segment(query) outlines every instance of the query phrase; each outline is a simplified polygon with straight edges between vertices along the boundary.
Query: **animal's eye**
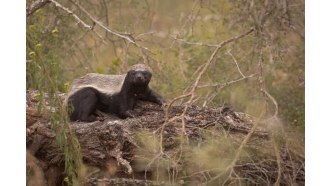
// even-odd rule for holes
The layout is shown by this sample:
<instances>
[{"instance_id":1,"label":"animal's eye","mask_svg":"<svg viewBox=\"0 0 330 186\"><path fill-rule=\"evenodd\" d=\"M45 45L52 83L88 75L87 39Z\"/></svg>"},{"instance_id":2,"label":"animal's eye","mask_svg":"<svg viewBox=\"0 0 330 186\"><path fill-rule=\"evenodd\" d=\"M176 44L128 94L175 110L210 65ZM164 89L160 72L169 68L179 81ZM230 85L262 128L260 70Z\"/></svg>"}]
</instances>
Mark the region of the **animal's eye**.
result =
<instances>
[{"instance_id":1,"label":"animal's eye","mask_svg":"<svg viewBox=\"0 0 330 186\"><path fill-rule=\"evenodd\" d=\"M143 73L144 77L150 78L151 76L152 75L148 72L144 71Z\"/></svg>"},{"instance_id":2,"label":"animal's eye","mask_svg":"<svg viewBox=\"0 0 330 186\"><path fill-rule=\"evenodd\" d=\"M130 71L130 74L135 75L136 73L136 71Z\"/></svg>"}]
</instances>

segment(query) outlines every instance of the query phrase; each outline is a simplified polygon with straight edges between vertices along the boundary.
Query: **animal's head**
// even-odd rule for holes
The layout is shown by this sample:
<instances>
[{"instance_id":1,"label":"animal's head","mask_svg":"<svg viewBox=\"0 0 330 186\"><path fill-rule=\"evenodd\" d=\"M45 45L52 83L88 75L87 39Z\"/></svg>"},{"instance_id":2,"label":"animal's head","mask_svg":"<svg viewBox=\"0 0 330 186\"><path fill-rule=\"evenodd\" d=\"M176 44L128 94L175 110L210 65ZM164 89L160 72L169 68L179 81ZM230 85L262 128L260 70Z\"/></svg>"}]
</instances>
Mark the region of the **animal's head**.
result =
<instances>
[{"instance_id":1,"label":"animal's head","mask_svg":"<svg viewBox=\"0 0 330 186\"><path fill-rule=\"evenodd\" d=\"M137 64L132 66L127 73L126 78L130 82L137 85L148 85L149 81L150 82L152 75L151 69L147 66L143 64Z\"/></svg>"}]
</instances>

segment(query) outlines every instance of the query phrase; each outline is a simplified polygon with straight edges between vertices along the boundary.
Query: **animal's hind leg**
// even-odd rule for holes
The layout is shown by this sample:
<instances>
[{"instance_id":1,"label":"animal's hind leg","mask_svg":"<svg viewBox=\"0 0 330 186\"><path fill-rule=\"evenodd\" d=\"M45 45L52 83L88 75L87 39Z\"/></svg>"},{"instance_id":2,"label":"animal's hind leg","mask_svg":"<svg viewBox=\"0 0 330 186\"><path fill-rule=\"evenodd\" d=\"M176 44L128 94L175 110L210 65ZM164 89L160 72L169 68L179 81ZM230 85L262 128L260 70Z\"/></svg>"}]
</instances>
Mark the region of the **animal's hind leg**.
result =
<instances>
[{"instance_id":1,"label":"animal's hind leg","mask_svg":"<svg viewBox=\"0 0 330 186\"><path fill-rule=\"evenodd\" d=\"M71 103L73 106L74 111L71 115L72 120L86 121L88 122L95 121L96 119L95 115L92 114L95 112L97 106L98 98L94 90L90 88L85 88L87 89L78 90L80 91L76 92L74 96L72 96Z\"/></svg>"}]
</instances>

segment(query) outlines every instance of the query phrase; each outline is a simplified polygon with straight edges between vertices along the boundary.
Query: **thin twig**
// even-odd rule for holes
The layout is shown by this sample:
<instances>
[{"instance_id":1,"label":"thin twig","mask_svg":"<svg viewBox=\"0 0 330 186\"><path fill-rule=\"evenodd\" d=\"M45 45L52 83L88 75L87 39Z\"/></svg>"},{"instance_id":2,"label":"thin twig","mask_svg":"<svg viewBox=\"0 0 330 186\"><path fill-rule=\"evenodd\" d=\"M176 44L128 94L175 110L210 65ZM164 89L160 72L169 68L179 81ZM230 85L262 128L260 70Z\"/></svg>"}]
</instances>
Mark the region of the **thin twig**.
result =
<instances>
[{"instance_id":1,"label":"thin twig","mask_svg":"<svg viewBox=\"0 0 330 186\"><path fill-rule=\"evenodd\" d=\"M278 186L280 185L282 171L281 160L280 152L278 148L277 144L275 140L275 136L273 131L272 136L272 142L273 144L277 162L278 172L277 178L275 184L273 185Z\"/></svg>"},{"instance_id":2,"label":"thin twig","mask_svg":"<svg viewBox=\"0 0 330 186\"><path fill-rule=\"evenodd\" d=\"M227 166L223 172L212 178L209 182L211 182L219 178L228 171L232 171L238 160L244 147L245 147L247 143L250 139L252 135L255 131L256 130L258 125L260 122L257 121L253 126L242 142L237 150L233 159L231 163ZM260 119L263 114L264 113L261 113L259 119L260 121Z\"/></svg>"},{"instance_id":3,"label":"thin twig","mask_svg":"<svg viewBox=\"0 0 330 186\"><path fill-rule=\"evenodd\" d=\"M246 79L251 78L257 75L255 73L244 77L239 78L235 80L230 81L223 83L217 83L211 84L201 85L196 88L214 87L220 87L222 88L228 85L241 81Z\"/></svg>"},{"instance_id":4,"label":"thin twig","mask_svg":"<svg viewBox=\"0 0 330 186\"><path fill-rule=\"evenodd\" d=\"M234 63L235 63L238 70L242 77L246 77L245 76L240 69L240 68L236 59L231 53L232 52L228 51L227 52L233 59Z\"/></svg>"},{"instance_id":5,"label":"thin twig","mask_svg":"<svg viewBox=\"0 0 330 186\"><path fill-rule=\"evenodd\" d=\"M278 104L275 98L269 93L264 89L261 89L262 92L271 100L275 107L275 110L273 116L270 118L268 119L275 118L276 118L278 114Z\"/></svg>"},{"instance_id":6,"label":"thin twig","mask_svg":"<svg viewBox=\"0 0 330 186\"><path fill-rule=\"evenodd\" d=\"M72 0L68 0L76 6L90 18L94 23L102 28L108 32L114 35L131 43L135 46L139 48L141 48L150 52L152 52L149 49L136 43L134 38L129 34L124 34L109 28L109 27L106 26L101 22L95 18L86 10L76 2Z\"/></svg>"},{"instance_id":7,"label":"thin twig","mask_svg":"<svg viewBox=\"0 0 330 186\"><path fill-rule=\"evenodd\" d=\"M26 7L26 17L28 17L33 14L33 13L47 4L50 3L50 0L35 0L37 1L33 1L27 9Z\"/></svg>"},{"instance_id":8,"label":"thin twig","mask_svg":"<svg viewBox=\"0 0 330 186\"><path fill-rule=\"evenodd\" d=\"M78 21L77 24L81 24L81 25L89 30L91 30L101 39L103 43L106 43L102 36L93 29L94 27L95 26L91 26L86 23L82 20L75 14L72 11L65 7L55 0L50 0L50 2L54 3L56 7L58 7L65 11L66 12L70 15L75 19Z\"/></svg>"},{"instance_id":9,"label":"thin twig","mask_svg":"<svg viewBox=\"0 0 330 186\"><path fill-rule=\"evenodd\" d=\"M212 47L216 47L219 45L217 44L210 44L199 42L190 42L183 39L180 39L176 37L172 36L171 37L176 41L178 41L186 44L193 45L201 46Z\"/></svg>"},{"instance_id":10,"label":"thin twig","mask_svg":"<svg viewBox=\"0 0 330 186\"><path fill-rule=\"evenodd\" d=\"M180 114L182 124L182 128L181 128L183 135L185 132L185 117L184 117L186 113L188 108L192 103L195 97L195 92L197 88L199 83L202 76L206 71L218 52L218 51L226 45L243 37L253 32L255 28L251 28L251 29L241 34L226 40L218 44L209 58L201 70L198 74L194 83L189 93L183 96L185 97L190 96L189 100L187 101L184 109L181 115ZM168 122L168 118L166 118L164 123L163 126L165 126ZM170 105L167 107L166 114L164 115L168 116L168 110L170 106ZM163 132L163 128L162 126L162 130ZM161 137L162 139L162 135L161 133Z\"/></svg>"},{"instance_id":11,"label":"thin twig","mask_svg":"<svg viewBox=\"0 0 330 186\"><path fill-rule=\"evenodd\" d=\"M275 107L275 109L274 113L271 117L266 119L262 121L263 123L270 122L275 122L271 120L278 120L277 116L278 114L278 104L275 98L267 91L263 82L264 82L263 78L262 77L263 70L262 66L263 62L263 51L261 47L260 51L259 64L259 77L260 91L264 94L266 99L268 99L267 98L271 100ZM276 186L280 185L282 170L281 162L281 158L279 150L275 140L275 131L272 130L272 141L275 153L278 170L278 173L276 181L274 185ZM285 134L285 133L282 127L281 126L284 136Z\"/></svg>"}]
</instances>

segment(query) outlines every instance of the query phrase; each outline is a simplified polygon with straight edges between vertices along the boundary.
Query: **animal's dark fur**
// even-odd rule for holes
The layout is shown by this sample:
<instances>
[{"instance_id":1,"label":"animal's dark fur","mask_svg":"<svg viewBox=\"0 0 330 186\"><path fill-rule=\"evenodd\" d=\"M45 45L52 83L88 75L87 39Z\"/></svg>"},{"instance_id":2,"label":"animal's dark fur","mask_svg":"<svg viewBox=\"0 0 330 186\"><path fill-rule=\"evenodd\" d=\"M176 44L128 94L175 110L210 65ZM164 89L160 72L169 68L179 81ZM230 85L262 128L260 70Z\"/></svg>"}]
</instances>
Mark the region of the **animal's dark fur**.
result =
<instances>
[{"instance_id":1,"label":"animal's dark fur","mask_svg":"<svg viewBox=\"0 0 330 186\"><path fill-rule=\"evenodd\" d=\"M164 99L154 91L150 89L148 85L152 75L150 68L144 65L139 64L131 67L131 69L124 75L113 75L89 74L74 81L73 81L67 102L68 102L70 114L70 120L73 121L79 120L80 121L95 121L96 119L95 111L98 110L108 113L113 113L117 115L121 118L134 117L136 114L133 109L138 99L141 100L150 101L161 105L164 103Z\"/></svg>"}]
</instances>

